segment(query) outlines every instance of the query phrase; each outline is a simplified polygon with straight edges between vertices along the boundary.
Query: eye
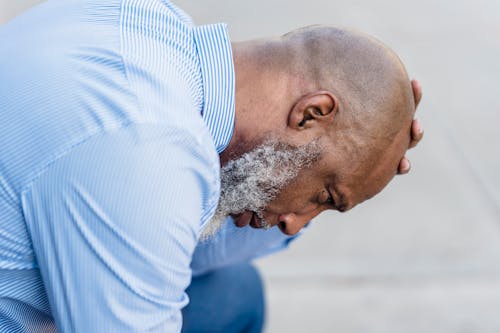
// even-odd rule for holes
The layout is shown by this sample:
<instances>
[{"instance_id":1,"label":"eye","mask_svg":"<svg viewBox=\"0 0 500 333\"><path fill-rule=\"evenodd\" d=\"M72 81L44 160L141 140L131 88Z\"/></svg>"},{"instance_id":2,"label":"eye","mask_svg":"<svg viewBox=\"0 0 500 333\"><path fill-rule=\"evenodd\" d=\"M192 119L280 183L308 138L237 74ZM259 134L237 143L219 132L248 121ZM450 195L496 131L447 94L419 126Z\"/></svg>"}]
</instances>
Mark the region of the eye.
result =
<instances>
[{"instance_id":1,"label":"eye","mask_svg":"<svg viewBox=\"0 0 500 333\"><path fill-rule=\"evenodd\" d=\"M335 206L335 202L331 194L328 194L328 198L327 203L333 206L334 208Z\"/></svg>"}]
</instances>

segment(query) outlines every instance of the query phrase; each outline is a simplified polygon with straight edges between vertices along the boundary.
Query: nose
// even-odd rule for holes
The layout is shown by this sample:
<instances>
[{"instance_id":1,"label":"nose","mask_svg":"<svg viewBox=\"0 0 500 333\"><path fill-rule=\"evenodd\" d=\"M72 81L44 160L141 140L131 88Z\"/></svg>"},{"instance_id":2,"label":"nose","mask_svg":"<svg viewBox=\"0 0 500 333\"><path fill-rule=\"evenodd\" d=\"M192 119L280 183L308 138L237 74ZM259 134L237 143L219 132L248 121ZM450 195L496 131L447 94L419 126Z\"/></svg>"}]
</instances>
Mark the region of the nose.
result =
<instances>
[{"instance_id":1,"label":"nose","mask_svg":"<svg viewBox=\"0 0 500 333\"><path fill-rule=\"evenodd\" d=\"M304 214L289 213L280 215L279 220L278 226L283 233L287 235L294 235L298 233L308 222L319 214L317 210Z\"/></svg>"}]
</instances>

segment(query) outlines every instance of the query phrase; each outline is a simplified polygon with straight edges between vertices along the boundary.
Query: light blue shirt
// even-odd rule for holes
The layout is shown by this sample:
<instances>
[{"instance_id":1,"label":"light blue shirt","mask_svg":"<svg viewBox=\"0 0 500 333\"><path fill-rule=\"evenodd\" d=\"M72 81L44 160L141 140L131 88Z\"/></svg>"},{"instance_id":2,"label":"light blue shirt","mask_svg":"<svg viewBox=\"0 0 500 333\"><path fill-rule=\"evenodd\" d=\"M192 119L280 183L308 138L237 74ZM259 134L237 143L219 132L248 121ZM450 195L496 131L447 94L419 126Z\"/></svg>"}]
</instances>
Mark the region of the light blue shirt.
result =
<instances>
[{"instance_id":1,"label":"light blue shirt","mask_svg":"<svg viewBox=\"0 0 500 333\"><path fill-rule=\"evenodd\" d=\"M234 123L234 74L231 46L225 26L220 24L195 27L187 15L166 0L72 1L45 2L0 28L0 331L15 330L30 332L55 331L54 323L59 332L126 332L130 331L179 332L182 324L180 309L188 303L185 291L193 273L197 274L242 260L246 260L283 248L292 238L281 235L277 229L270 231L238 229L230 222L211 240L198 244L198 235L215 211L220 193L219 156L231 139Z\"/></svg>"}]
</instances>

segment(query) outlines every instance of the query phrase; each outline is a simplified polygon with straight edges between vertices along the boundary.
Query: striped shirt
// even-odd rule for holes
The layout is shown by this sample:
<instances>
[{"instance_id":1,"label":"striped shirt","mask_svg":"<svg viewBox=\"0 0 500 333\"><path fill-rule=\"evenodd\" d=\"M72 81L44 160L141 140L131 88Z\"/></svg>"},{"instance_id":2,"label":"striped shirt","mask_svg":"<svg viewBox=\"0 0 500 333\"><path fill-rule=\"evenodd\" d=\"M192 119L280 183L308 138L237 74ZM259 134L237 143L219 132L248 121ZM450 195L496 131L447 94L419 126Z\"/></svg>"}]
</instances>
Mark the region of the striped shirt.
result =
<instances>
[{"instance_id":1,"label":"striped shirt","mask_svg":"<svg viewBox=\"0 0 500 333\"><path fill-rule=\"evenodd\" d=\"M105 4L94 1L52 1L30 11L0 29L0 229L0 332L56 332L112 332L141 331L178 332L181 326L180 309L188 301L184 291L191 276L281 250L295 237L284 236L277 228L267 231L236 227L227 222L215 236L197 244L199 232L212 214L219 196L219 165L217 153L222 152L231 138L234 120L234 74L230 44L224 24L195 27L186 14L167 1L109 1Z\"/></svg>"},{"instance_id":2,"label":"striped shirt","mask_svg":"<svg viewBox=\"0 0 500 333\"><path fill-rule=\"evenodd\" d=\"M70 1L46 2L10 22L0 30L0 229L0 332L95 332L125 332L130 331L179 332L182 323L180 310L188 301L184 291L191 279L190 264L200 231L212 215L217 205L220 189L218 153L224 150L231 138L234 120L234 73L231 47L225 25L193 26L190 18L169 2L160 0Z\"/></svg>"}]
</instances>

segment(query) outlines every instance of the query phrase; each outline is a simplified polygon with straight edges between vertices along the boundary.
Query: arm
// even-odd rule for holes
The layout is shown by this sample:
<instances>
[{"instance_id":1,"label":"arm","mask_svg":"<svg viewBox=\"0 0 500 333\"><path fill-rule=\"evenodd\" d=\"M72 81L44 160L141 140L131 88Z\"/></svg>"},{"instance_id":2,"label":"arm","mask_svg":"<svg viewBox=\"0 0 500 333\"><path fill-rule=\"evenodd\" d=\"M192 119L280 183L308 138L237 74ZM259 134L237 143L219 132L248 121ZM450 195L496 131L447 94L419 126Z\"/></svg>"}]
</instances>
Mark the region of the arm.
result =
<instances>
[{"instance_id":1,"label":"arm","mask_svg":"<svg viewBox=\"0 0 500 333\"><path fill-rule=\"evenodd\" d=\"M52 312L58 331L65 332L127 332L132 331L179 332L182 322L180 310L188 301L184 290L190 283L191 273L189 265L196 243L203 211L213 179L198 147L184 133L155 126L141 125L92 138L55 162L23 192L23 208Z\"/></svg>"},{"instance_id":2,"label":"arm","mask_svg":"<svg viewBox=\"0 0 500 333\"><path fill-rule=\"evenodd\" d=\"M276 227L268 230L259 229L255 229L248 226L241 228L235 226L231 217L228 217L224 224L218 232L210 238L202 241L198 243L194 253L191 265L193 276L200 275L213 270L227 266L259 258L265 256L287 249L290 243L302 235L306 231L303 229L297 235L289 236L282 233L280 229Z\"/></svg>"}]
</instances>

